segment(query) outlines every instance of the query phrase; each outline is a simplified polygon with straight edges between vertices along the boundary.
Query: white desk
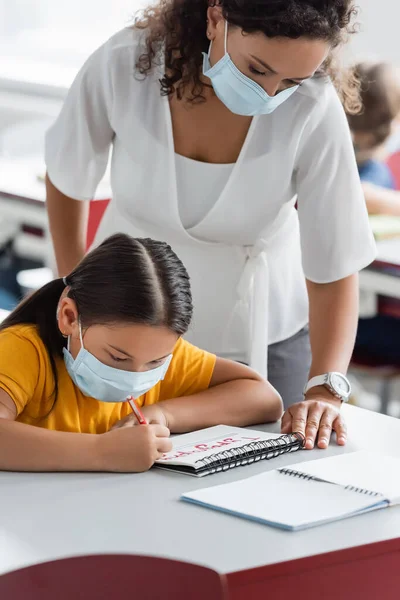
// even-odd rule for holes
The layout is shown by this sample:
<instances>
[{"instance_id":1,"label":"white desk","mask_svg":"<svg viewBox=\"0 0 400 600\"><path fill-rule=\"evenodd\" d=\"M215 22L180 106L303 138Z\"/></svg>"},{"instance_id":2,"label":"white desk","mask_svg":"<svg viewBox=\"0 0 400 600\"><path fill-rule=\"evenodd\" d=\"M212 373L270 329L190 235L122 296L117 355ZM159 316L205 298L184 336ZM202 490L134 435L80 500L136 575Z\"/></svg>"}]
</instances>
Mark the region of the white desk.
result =
<instances>
[{"instance_id":1,"label":"white desk","mask_svg":"<svg viewBox=\"0 0 400 600\"><path fill-rule=\"evenodd\" d=\"M38 562L74 555L94 553L133 553L166 556L212 567L222 573L228 573L400 537L400 508L392 508L297 533L286 532L181 502L178 498L182 492L247 477L267 469L299 461L370 447L387 454L400 456L400 421L347 405L344 409L348 422L350 440L345 450L333 445L326 451L299 452L273 460L200 479L158 470L139 475L97 474L34 474L0 473L0 573ZM265 428L277 432L277 424Z\"/></svg>"}]
</instances>

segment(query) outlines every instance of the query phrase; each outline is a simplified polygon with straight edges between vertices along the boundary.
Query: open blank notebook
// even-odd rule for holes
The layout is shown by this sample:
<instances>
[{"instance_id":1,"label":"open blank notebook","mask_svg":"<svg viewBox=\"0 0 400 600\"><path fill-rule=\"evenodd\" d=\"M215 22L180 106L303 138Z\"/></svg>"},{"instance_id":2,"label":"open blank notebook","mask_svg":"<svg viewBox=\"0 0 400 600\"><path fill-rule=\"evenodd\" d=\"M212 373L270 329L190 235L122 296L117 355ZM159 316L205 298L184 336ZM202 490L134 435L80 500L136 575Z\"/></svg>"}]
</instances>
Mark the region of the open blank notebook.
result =
<instances>
[{"instance_id":1,"label":"open blank notebook","mask_svg":"<svg viewBox=\"0 0 400 600\"><path fill-rule=\"evenodd\" d=\"M156 466L167 469L199 477L264 460L273 458L286 453L296 451L303 447L304 439L300 434L293 434L281 435L246 429L220 425L173 438L173 450L156 461Z\"/></svg>"},{"instance_id":2,"label":"open blank notebook","mask_svg":"<svg viewBox=\"0 0 400 600\"><path fill-rule=\"evenodd\" d=\"M354 452L333 457L300 463L271 471L243 480L183 494L182 500L269 525L289 530L298 530L338 520L400 503L400 459L382 456L368 452Z\"/></svg>"}]
</instances>

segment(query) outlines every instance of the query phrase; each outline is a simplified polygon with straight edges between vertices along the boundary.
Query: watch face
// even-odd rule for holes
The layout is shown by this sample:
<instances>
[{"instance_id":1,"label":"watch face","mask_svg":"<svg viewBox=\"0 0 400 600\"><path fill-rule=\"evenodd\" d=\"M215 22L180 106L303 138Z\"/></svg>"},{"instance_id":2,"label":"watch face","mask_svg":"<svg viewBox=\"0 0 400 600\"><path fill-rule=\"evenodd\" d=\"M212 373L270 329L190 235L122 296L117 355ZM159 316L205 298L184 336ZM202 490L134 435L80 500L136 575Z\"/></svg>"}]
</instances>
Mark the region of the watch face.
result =
<instances>
[{"instance_id":1,"label":"watch face","mask_svg":"<svg viewBox=\"0 0 400 600\"><path fill-rule=\"evenodd\" d=\"M342 375L338 373L333 373L331 376L331 384L332 386L338 394L346 396L350 394L351 390L350 384L346 378Z\"/></svg>"}]
</instances>

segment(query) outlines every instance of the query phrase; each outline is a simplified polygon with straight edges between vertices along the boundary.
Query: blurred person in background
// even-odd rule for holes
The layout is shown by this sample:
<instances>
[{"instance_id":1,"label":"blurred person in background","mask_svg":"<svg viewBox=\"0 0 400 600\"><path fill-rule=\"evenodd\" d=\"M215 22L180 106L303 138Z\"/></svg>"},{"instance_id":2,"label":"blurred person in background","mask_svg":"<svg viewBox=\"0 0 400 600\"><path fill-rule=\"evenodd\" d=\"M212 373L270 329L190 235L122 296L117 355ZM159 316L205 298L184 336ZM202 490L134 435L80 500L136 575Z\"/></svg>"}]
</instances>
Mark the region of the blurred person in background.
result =
<instances>
[{"instance_id":1,"label":"blurred person in background","mask_svg":"<svg viewBox=\"0 0 400 600\"><path fill-rule=\"evenodd\" d=\"M348 114L348 120L352 133L358 168L369 214L383 214L400 217L400 192L395 190L395 180L385 160L387 156L386 144L395 126L395 122L400 112L400 72L394 66L384 62L359 62L354 69L360 83L363 109L358 114ZM400 365L400 319L389 315L379 314L371 318L360 318L355 347L355 356L363 360L370 360L382 364Z\"/></svg>"},{"instance_id":2,"label":"blurred person in background","mask_svg":"<svg viewBox=\"0 0 400 600\"><path fill-rule=\"evenodd\" d=\"M394 178L386 162L388 154L386 145L395 128L395 124L400 112L400 70L386 62L360 62L355 67L355 73L360 82L361 89L362 109L358 114L347 114L353 140L358 168L364 192L369 214L383 214L400 216L400 192L395 191L395 183Z\"/></svg>"}]
</instances>

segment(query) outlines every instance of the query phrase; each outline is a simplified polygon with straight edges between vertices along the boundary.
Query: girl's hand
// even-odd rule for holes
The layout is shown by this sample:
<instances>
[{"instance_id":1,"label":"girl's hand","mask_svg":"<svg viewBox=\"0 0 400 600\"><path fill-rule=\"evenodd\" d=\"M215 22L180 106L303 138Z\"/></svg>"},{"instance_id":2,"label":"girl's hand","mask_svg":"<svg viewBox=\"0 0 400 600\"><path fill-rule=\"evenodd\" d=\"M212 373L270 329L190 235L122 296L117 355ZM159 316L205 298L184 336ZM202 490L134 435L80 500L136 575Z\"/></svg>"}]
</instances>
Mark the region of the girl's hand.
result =
<instances>
[{"instance_id":1,"label":"girl's hand","mask_svg":"<svg viewBox=\"0 0 400 600\"><path fill-rule=\"evenodd\" d=\"M158 424L168 428L168 424L166 416L162 409L158 404L151 405L145 406L140 409L148 424ZM115 423L111 430L112 430L124 427L131 427L138 426L139 424L133 412L127 416L119 421Z\"/></svg>"},{"instance_id":2,"label":"girl's hand","mask_svg":"<svg viewBox=\"0 0 400 600\"><path fill-rule=\"evenodd\" d=\"M172 448L172 443L169 438L170 432L167 427L160 425L141 425L137 427L123 426L98 436L97 452L101 470L115 472L142 472L146 471L152 467L155 461L161 457L163 453L169 452Z\"/></svg>"}]
</instances>

